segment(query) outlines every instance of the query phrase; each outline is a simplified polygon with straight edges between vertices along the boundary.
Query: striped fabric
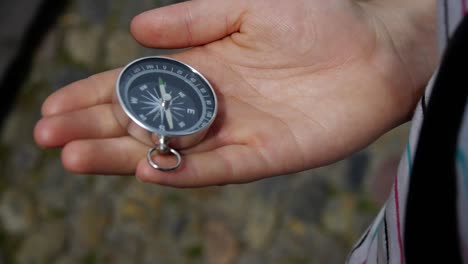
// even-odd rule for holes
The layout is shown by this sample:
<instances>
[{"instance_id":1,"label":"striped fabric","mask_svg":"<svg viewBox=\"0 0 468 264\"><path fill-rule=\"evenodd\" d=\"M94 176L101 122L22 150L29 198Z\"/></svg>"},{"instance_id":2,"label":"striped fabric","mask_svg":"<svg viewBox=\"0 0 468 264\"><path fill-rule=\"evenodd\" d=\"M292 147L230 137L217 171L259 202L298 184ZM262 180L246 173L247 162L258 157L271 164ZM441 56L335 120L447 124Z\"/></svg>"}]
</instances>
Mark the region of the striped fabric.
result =
<instances>
[{"instance_id":1,"label":"striped fabric","mask_svg":"<svg viewBox=\"0 0 468 264\"><path fill-rule=\"evenodd\" d=\"M347 263L354 264L387 263L409 263L406 258L404 241L406 212L410 186L410 176L412 172L414 159L428 102L432 93L437 74L437 72L430 81L415 111L412 121L412 125L407 145L399 164L397 175L390 196L373 223L367 230L355 246L348 257ZM464 114L461 129L459 133L456 157L457 205L459 240L460 250L464 263L468 264L468 106ZM440 53L443 54L459 24L468 10L468 0L438 0L439 39ZM427 263L419 261L415 263Z\"/></svg>"},{"instance_id":2,"label":"striped fabric","mask_svg":"<svg viewBox=\"0 0 468 264\"><path fill-rule=\"evenodd\" d=\"M459 23L464 16L468 10L468 0L439 0L438 3L439 33L439 50L441 54L445 51L447 44L450 39L450 37L456 29Z\"/></svg>"}]
</instances>

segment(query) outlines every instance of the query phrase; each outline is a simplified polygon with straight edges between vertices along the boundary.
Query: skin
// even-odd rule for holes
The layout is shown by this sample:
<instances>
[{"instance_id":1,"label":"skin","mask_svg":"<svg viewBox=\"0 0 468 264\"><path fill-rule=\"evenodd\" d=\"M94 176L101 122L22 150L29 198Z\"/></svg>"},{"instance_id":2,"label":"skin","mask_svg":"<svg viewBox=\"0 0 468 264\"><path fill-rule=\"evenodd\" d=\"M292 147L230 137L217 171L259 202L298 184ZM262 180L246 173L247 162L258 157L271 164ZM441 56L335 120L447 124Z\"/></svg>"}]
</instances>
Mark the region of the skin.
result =
<instances>
[{"instance_id":1,"label":"skin","mask_svg":"<svg viewBox=\"0 0 468 264\"><path fill-rule=\"evenodd\" d=\"M135 39L144 46L158 48L193 48L170 56L191 65L207 77L216 90L219 101L219 112L216 120L203 140L195 145L174 146L183 149L184 161L177 171L166 173L152 169L146 162L147 146L131 138L116 120L111 109L112 96L119 69L98 74L64 87L47 98L42 107L42 118L37 124L34 132L35 140L40 146L63 148L62 161L65 168L76 173L135 175L142 181L177 187L192 187L249 182L272 176L287 174L326 165L341 159L367 146L384 133L408 120L436 64L434 26L435 1L422 0L406 1L297 0L293 1L260 0L254 1L236 1L196 0L152 10L135 17L131 24L131 32Z\"/></svg>"}]
</instances>

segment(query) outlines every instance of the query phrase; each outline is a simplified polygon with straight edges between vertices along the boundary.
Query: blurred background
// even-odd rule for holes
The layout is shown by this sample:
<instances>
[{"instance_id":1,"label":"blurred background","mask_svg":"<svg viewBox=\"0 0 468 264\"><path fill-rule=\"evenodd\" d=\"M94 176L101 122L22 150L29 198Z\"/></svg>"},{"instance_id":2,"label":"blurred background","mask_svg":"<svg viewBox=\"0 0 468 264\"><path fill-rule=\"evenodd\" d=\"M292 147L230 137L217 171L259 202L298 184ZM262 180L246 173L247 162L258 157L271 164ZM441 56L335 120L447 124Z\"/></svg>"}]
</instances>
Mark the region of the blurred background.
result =
<instances>
[{"instance_id":1,"label":"blurred background","mask_svg":"<svg viewBox=\"0 0 468 264\"><path fill-rule=\"evenodd\" d=\"M168 53L170 50L151 50L140 47L132 38L128 30L131 19L140 12L176 2L169 0L78 0L61 1L39 0L17 0L13 1L0 1L0 255L0 264L19 263L89 264L96 263L157 263L260 264L343 263L351 247L372 220L385 200L396 173L396 166L407 139L408 123L385 135L369 147L345 160L323 168L242 185L182 190L140 183L133 177L78 175L64 171L60 161L60 150L43 150L35 145L32 136L34 124L40 117L40 105L48 95L62 86L95 73L124 65L138 57Z\"/></svg>"}]
</instances>

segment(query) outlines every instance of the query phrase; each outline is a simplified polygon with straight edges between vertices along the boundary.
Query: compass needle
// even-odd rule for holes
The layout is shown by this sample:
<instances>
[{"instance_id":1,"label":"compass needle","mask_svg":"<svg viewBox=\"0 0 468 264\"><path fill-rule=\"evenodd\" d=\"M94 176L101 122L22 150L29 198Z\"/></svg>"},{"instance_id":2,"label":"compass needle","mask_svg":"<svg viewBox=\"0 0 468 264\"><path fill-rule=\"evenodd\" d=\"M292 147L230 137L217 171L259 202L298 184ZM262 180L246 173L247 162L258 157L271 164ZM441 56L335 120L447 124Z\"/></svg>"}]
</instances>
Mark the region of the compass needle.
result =
<instances>
[{"instance_id":1,"label":"compass needle","mask_svg":"<svg viewBox=\"0 0 468 264\"><path fill-rule=\"evenodd\" d=\"M168 109L166 109L165 112L166 116L170 129L173 129L174 127L173 122L173 118L170 110Z\"/></svg>"}]
</instances>

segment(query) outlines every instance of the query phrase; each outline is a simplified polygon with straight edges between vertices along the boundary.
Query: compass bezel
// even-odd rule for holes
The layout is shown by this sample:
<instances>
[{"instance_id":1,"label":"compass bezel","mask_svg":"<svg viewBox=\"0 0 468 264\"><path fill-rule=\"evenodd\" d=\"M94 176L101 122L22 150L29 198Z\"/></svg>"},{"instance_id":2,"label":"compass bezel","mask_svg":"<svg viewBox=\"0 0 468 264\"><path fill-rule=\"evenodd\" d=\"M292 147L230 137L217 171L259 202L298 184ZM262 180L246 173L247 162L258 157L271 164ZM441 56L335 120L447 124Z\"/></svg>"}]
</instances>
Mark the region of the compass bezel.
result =
<instances>
[{"instance_id":1,"label":"compass bezel","mask_svg":"<svg viewBox=\"0 0 468 264\"><path fill-rule=\"evenodd\" d=\"M159 136L174 137L186 136L195 134L208 128L214 121L217 115L218 105L217 97L215 91L209 81L198 71L189 65L178 60L162 56L150 56L137 59L127 64L120 73L116 82L116 93L119 104L125 113L131 120L140 127L149 132ZM201 114L197 123L201 124L192 130L173 131L169 130L162 130L147 124L134 114L132 110L127 105L129 99L127 95L122 94L121 90L128 94L129 88L122 88L121 85L127 84L122 82L122 77L127 73L129 69L145 60L159 60L183 68L200 79L212 95L213 97L212 107L213 107L212 115L207 122L202 122L206 117L207 115ZM202 103L206 103L202 99L201 97ZM191 89L195 89L192 85ZM205 104L202 108L206 108ZM187 83L187 85L191 85ZM195 90L195 92L199 92Z\"/></svg>"}]
</instances>

